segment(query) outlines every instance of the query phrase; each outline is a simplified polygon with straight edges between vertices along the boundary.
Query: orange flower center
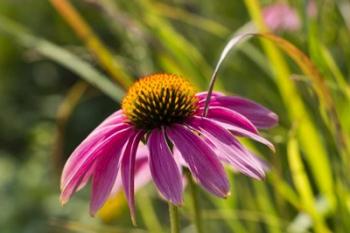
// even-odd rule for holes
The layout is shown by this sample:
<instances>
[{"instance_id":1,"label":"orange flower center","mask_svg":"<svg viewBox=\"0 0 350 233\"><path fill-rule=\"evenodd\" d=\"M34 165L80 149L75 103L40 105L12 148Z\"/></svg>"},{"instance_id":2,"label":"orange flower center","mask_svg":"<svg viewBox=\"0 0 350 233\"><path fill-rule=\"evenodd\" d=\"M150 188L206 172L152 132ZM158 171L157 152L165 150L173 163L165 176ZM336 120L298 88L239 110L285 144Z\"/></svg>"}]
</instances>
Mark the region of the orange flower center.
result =
<instances>
[{"instance_id":1,"label":"orange flower center","mask_svg":"<svg viewBox=\"0 0 350 233\"><path fill-rule=\"evenodd\" d=\"M194 87L186 80L179 76L171 74L153 74L143 78L133 84L128 91L122 102L122 108L129 121L138 128L146 129L148 130L165 125L169 125L173 123L180 123L189 117L193 115L196 110L197 102L198 101L195 95L196 92Z\"/></svg>"}]
</instances>

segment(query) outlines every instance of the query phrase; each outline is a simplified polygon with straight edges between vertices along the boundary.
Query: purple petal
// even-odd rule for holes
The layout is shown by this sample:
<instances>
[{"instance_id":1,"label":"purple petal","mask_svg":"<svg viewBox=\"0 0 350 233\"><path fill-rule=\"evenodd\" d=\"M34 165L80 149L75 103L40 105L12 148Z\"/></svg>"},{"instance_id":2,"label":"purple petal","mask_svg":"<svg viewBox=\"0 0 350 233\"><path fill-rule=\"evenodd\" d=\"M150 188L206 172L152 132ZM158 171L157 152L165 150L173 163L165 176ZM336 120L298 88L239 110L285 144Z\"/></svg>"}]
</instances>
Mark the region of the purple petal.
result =
<instances>
[{"instance_id":1,"label":"purple petal","mask_svg":"<svg viewBox=\"0 0 350 233\"><path fill-rule=\"evenodd\" d=\"M92 184L92 191L90 205L90 213L93 217L97 211L101 208L109 196L116 179L118 171L119 161L122 148L119 148L119 151L115 152L114 148L110 147L109 151L105 151L105 154L100 157L97 162L95 171L93 175Z\"/></svg>"},{"instance_id":2,"label":"purple petal","mask_svg":"<svg viewBox=\"0 0 350 233\"><path fill-rule=\"evenodd\" d=\"M203 187L210 192L220 197L226 197L229 193L229 184L223 167L217 158L214 152L200 137L193 133L187 128L179 124L175 124L171 127L167 128L167 134L171 140L180 152L182 156L188 165L191 172L196 180L200 182Z\"/></svg>"},{"instance_id":3,"label":"purple petal","mask_svg":"<svg viewBox=\"0 0 350 233\"><path fill-rule=\"evenodd\" d=\"M96 163L94 163L89 169L83 177L80 182L77 188L76 187L76 191L78 191L82 189L87 184L90 179L92 175L95 170L95 167Z\"/></svg>"},{"instance_id":4,"label":"purple petal","mask_svg":"<svg viewBox=\"0 0 350 233\"><path fill-rule=\"evenodd\" d=\"M261 179L265 176L266 166L256 157L250 153L240 144L238 140L233 137L228 131L212 121L206 118L194 117L190 123L192 127L198 128L202 134L210 140L215 147L214 149L222 160L230 164L237 170L244 174L257 179Z\"/></svg>"},{"instance_id":5,"label":"purple petal","mask_svg":"<svg viewBox=\"0 0 350 233\"><path fill-rule=\"evenodd\" d=\"M72 178L80 168L82 164L86 161L87 157L92 154L91 152L96 150L96 148L103 146L107 140L112 138L111 136L128 128L130 128L130 126L126 124L119 124L116 126L111 127L105 130L99 134L92 136L88 136L74 151L67 161L63 170L61 178L61 189L63 189L65 184L69 183Z\"/></svg>"},{"instance_id":6,"label":"purple petal","mask_svg":"<svg viewBox=\"0 0 350 233\"><path fill-rule=\"evenodd\" d=\"M163 130L153 129L149 137L148 142L148 146L150 153L150 168L153 179L159 191L165 199L176 205L182 204L182 198L183 188L181 175L178 166L175 161L167 143L165 137Z\"/></svg>"},{"instance_id":7,"label":"purple petal","mask_svg":"<svg viewBox=\"0 0 350 233\"><path fill-rule=\"evenodd\" d=\"M247 118L258 128L269 128L275 126L278 122L278 117L275 113L259 104L255 102L248 99L236 96L215 96L211 98L210 106L220 106L225 107L238 112L243 115ZM205 99L198 102L199 106L203 108L205 103Z\"/></svg>"},{"instance_id":8,"label":"purple petal","mask_svg":"<svg viewBox=\"0 0 350 233\"><path fill-rule=\"evenodd\" d=\"M220 106L210 106L207 116L208 118L212 118L218 121L236 126L256 134L258 132L256 128L251 121L241 114L233 110ZM200 116L203 114L201 112L197 112L200 113L196 115Z\"/></svg>"},{"instance_id":9,"label":"purple petal","mask_svg":"<svg viewBox=\"0 0 350 233\"><path fill-rule=\"evenodd\" d=\"M92 190L92 195L90 205L90 212L93 216L103 205L107 199L109 197L117 177L120 158L120 156L122 153L123 146L116 147L114 144L110 144L109 148L99 157L93 177ZM129 141L123 154L122 163L122 179L125 169L124 164L124 158L129 157L129 152L132 158L132 153L136 153L137 146L140 139L138 136L142 133L133 129L129 136ZM138 140L135 147L132 143L131 149L135 151L129 150L130 143L137 139L138 137ZM132 172L132 183L133 181L133 170Z\"/></svg>"},{"instance_id":10,"label":"purple petal","mask_svg":"<svg viewBox=\"0 0 350 233\"><path fill-rule=\"evenodd\" d=\"M135 211L134 188L134 177L135 159L138 146L141 139L145 132L141 131L135 134L129 141L127 145L121 161L121 175L122 181L127 199L128 202L131 215L132 222L135 223Z\"/></svg>"},{"instance_id":11,"label":"purple petal","mask_svg":"<svg viewBox=\"0 0 350 233\"><path fill-rule=\"evenodd\" d=\"M123 123L118 123L120 124L111 125L107 127L101 128L98 127L82 142L80 144L73 152L67 160L62 173L61 180L61 191L66 183L67 184L74 174L79 170L81 165L86 158L84 157L88 155L92 151L102 143L104 142L104 140L119 131L121 131L127 128L130 128L130 125Z\"/></svg>"},{"instance_id":12,"label":"purple petal","mask_svg":"<svg viewBox=\"0 0 350 233\"><path fill-rule=\"evenodd\" d=\"M269 141L258 134L254 133L251 132L236 126L224 123L219 121L213 120L213 122L230 131L235 135L238 136L242 136L247 137L263 144L264 144L268 147L274 152L275 152L275 148L273 144Z\"/></svg>"},{"instance_id":13,"label":"purple petal","mask_svg":"<svg viewBox=\"0 0 350 233\"><path fill-rule=\"evenodd\" d=\"M235 135L248 137L266 145L272 150L275 151L273 144L264 138L260 136L259 135L257 130L255 129L248 129L245 124L244 126L245 121L243 119L243 123L239 122L237 124L237 119L234 118L234 114L238 114L232 110L227 109L224 107L215 106L217 107L210 107L207 117L213 119L218 124L227 129L231 130ZM199 111L196 115L201 116L203 112ZM242 118L242 115L238 116ZM244 116L243 118L247 120Z\"/></svg>"},{"instance_id":14,"label":"purple petal","mask_svg":"<svg viewBox=\"0 0 350 233\"><path fill-rule=\"evenodd\" d=\"M240 113L245 116L250 120L251 120L256 127L261 128L269 128L275 126L278 122L278 117L275 113L264 107L250 100L240 97L223 96L217 98L217 101L223 105Z\"/></svg>"},{"instance_id":15,"label":"purple petal","mask_svg":"<svg viewBox=\"0 0 350 233\"><path fill-rule=\"evenodd\" d=\"M142 145L137 150L135 163L134 174L135 178L134 179L134 183L135 191L139 190L140 189L152 180L152 178L149 167L148 158L149 155L147 147ZM123 186L120 173L119 172L115 183L113 187L111 192L111 196L114 196L121 191ZM139 150L143 150L142 147L146 148L148 153L143 155L143 153L139 158Z\"/></svg>"},{"instance_id":16,"label":"purple petal","mask_svg":"<svg viewBox=\"0 0 350 233\"><path fill-rule=\"evenodd\" d=\"M74 153L73 158L68 160L65 166L62 178L61 189L61 203L64 204L67 202L80 184L86 174L90 169L93 164L97 161L96 159L107 154L114 152L116 157L118 152L123 146L124 142L128 139L128 135L129 135L133 127L128 126L126 127L120 127L119 130L114 133L106 138L102 140L96 140L96 144L93 144L94 141L90 142L87 144L82 144L76 149Z\"/></svg>"}]
</instances>

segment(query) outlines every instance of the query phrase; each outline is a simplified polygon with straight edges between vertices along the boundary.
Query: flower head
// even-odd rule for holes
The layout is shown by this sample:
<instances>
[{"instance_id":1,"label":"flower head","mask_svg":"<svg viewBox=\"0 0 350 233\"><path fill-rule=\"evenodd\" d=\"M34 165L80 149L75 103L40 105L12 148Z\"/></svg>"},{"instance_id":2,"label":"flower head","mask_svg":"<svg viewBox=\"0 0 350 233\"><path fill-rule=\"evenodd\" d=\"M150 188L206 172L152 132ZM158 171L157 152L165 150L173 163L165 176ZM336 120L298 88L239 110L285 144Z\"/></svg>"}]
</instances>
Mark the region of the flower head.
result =
<instances>
[{"instance_id":1,"label":"flower head","mask_svg":"<svg viewBox=\"0 0 350 233\"><path fill-rule=\"evenodd\" d=\"M176 75L160 74L155 75L147 76L134 84L129 90L122 103L122 108L124 113L132 124L141 129L150 130L175 123L181 123L195 113L197 101L195 89L188 81Z\"/></svg>"},{"instance_id":2,"label":"flower head","mask_svg":"<svg viewBox=\"0 0 350 233\"><path fill-rule=\"evenodd\" d=\"M220 197L226 197L229 193L229 184L223 167L223 163L230 165L237 171L254 178L259 179L263 178L267 169L266 164L250 152L237 140L236 136L248 137L264 144L273 149L273 145L268 141L259 135L257 128L269 128L276 124L278 119L276 114L254 102L237 96L226 96L220 93L213 93L210 99L207 116L203 117L205 103L207 92L196 93L194 87L187 81L180 76L167 74L155 74L143 78L134 84L129 90L122 103L122 110L116 111L99 125L74 151L66 163L61 178L61 203L66 203L75 192L85 186L91 177L92 183L92 189L90 211L93 216L99 210L110 195L123 186L128 202L132 217L134 216L134 181L138 176L142 178L138 171L147 171L144 177L149 177L149 172L160 194L167 200L176 205L180 205L183 200L183 183L181 167L187 167L196 181L209 192ZM147 169L140 169L141 167L147 165ZM146 151L142 148L147 144Z\"/></svg>"}]
</instances>

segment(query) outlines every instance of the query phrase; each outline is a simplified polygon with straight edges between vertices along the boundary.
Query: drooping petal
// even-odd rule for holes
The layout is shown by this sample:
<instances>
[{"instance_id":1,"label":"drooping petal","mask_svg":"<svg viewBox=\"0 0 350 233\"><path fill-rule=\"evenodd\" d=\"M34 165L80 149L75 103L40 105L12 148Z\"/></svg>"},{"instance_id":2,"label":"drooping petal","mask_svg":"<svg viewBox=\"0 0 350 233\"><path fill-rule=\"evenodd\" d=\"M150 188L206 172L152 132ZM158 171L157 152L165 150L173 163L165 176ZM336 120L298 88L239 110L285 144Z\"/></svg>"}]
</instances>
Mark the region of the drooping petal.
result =
<instances>
[{"instance_id":1,"label":"drooping petal","mask_svg":"<svg viewBox=\"0 0 350 233\"><path fill-rule=\"evenodd\" d=\"M207 116L208 118L212 118L218 121L236 126L246 130L253 133L258 133L258 132L256 128L251 121L241 114L233 110L220 106L211 106L209 107ZM202 116L202 112L197 112L200 113L196 115L201 116Z\"/></svg>"},{"instance_id":2,"label":"drooping petal","mask_svg":"<svg viewBox=\"0 0 350 233\"><path fill-rule=\"evenodd\" d=\"M150 153L149 159L150 163L150 168L153 179L159 191L165 199L176 205L182 204L182 197L183 189L182 180L179 168L175 161L168 145L165 138L164 131L157 129L153 129L149 137L148 142L148 146Z\"/></svg>"},{"instance_id":3,"label":"drooping petal","mask_svg":"<svg viewBox=\"0 0 350 233\"><path fill-rule=\"evenodd\" d=\"M223 167L217 158L214 152L200 137L195 134L191 132L191 130L183 126L175 123L172 127L168 127L166 131L169 137L173 143L175 147L179 150L182 156L188 165L190 170L194 177L205 189L214 194L220 197L226 197L229 193L229 184Z\"/></svg>"},{"instance_id":4,"label":"drooping petal","mask_svg":"<svg viewBox=\"0 0 350 233\"><path fill-rule=\"evenodd\" d=\"M134 174L134 192L137 192L146 185L152 181L152 176L149 167L148 158L149 154L148 149L145 145L140 143L140 144L137 150L135 163ZM121 201L121 193L123 190L123 186L121 176L121 171L118 174L110 195L108 199L102 207L97 213L103 220L109 222L113 218L118 215L120 208L124 205L124 201Z\"/></svg>"},{"instance_id":5,"label":"drooping petal","mask_svg":"<svg viewBox=\"0 0 350 233\"><path fill-rule=\"evenodd\" d=\"M135 134L129 141L124 152L121 162L121 175L122 181L129 206L132 222L135 223L135 211L134 188L134 181L135 159L138 146L142 137L144 133L143 131L140 131L135 133Z\"/></svg>"},{"instance_id":6,"label":"drooping petal","mask_svg":"<svg viewBox=\"0 0 350 233\"><path fill-rule=\"evenodd\" d=\"M233 96L222 96L215 99L224 106L225 106L238 112L247 117L256 127L261 128L269 128L275 126L278 122L278 117L275 113L259 104L255 103L256 102L241 97Z\"/></svg>"},{"instance_id":7,"label":"drooping petal","mask_svg":"<svg viewBox=\"0 0 350 233\"><path fill-rule=\"evenodd\" d=\"M83 177L80 182L77 188L76 187L76 191L78 191L82 189L87 184L90 179L92 175L95 170L95 167L96 163L94 163L89 169Z\"/></svg>"},{"instance_id":8,"label":"drooping petal","mask_svg":"<svg viewBox=\"0 0 350 233\"><path fill-rule=\"evenodd\" d=\"M119 161L122 150L122 148L119 148L119 151L115 151L111 146L108 151L105 151L106 154L103 155L98 159L92 181L92 191L90 205L90 213L93 217L97 211L101 208L109 196L116 179L118 172Z\"/></svg>"},{"instance_id":9,"label":"drooping petal","mask_svg":"<svg viewBox=\"0 0 350 233\"><path fill-rule=\"evenodd\" d=\"M65 166L66 174L62 179L61 194L60 198L62 205L66 203L79 186L82 188L80 184L87 172L91 171L90 169L100 156L111 153L111 150L117 151L122 147L124 143L127 139L132 127L128 126L129 127L123 127L108 137L101 141L97 141L94 145L91 144L83 145L83 149L79 151L82 148L77 148L75 152L77 153L76 156L80 159L72 160L68 160ZM85 146L91 149L89 150L85 150Z\"/></svg>"},{"instance_id":10,"label":"drooping petal","mask_svg":"<svg viewBox=\"0 0 350 233\"><path fill-rule=\"evenodd\" d=\"M211 99L210 106L220 106L225 107L238 112L243 115L247 118L258 128L270 128L274 126L278 123L278 117L275 113L263 106L251 100L244 98L236 96L226 96L220 95L222 96L212 96ZM199 108L203 108L205 103L205 98L204 98L198 102Z\"/></svg>"},{"instance_id":11,"label":"drooping petal","mask_svg":"<svg viewBox=\"0 0 350 233\"><path fill-rule=\"evenodd\" d=\"M249 130L245 127L242 127L243 123L237 123L237 119L234 119L234 114L237 112L232 112L228 110L223 106L219 107L221 103L215 100L219 99L226 96L220 95L215 95L211 104L212 105L210 108L207 117L214 119L216 123L229 130L237 136L241 136L248 137L254 140L264 144L268 146L271 150L275 151L273 144L266 139L260 136L257 131L255 132L253 131L257 129ZM199 104L201 109L203 110L205 98ZM202 117L203 111L199 110L196 115ZM272 112L267 109L257 104L255 104L267 111ZM201 93L202 96L205 97L204 93ZM244 98L237 97L238 98L242 99ZM240 112L241 116L243 114ZM249 121L251 119L247 118ZM221 113L220 111L221 108Z\"/></svg>"},{"instance_id":12,"label":"drooping petal","mask_svg":"<svg viewBox=\"0 0 350 233\"><path fill-rule=\"evenodd\" d=\"M236 136L240 136L247 137L261 143L266 145L268 147L273 151L275 152L275 148L273 144L269 141L263 137L256 133L253 133L237 126L225 123L211 119L212 120L217 124L226 129L230 131Z\"/></svg>"},{"instance_id":13,"label":"drooping petal","mask_svg":"<svg viewBox=\"0 0 350 233\"><path fill-rule=\"evenodd\" d=\"M68 159L64 167L63 172L61 178L61 190L64 188L81 168L82 165L87 161L89 156L93 155L92 151L93 152L99 148L103 148L107 142L113 138L118 132L122 132L131 127L126 124L118 124L118 126L113 127L110 129L105 131L98 135L92 136L84 140L74 151Z\"/></svg>"},{"instance_id":14,"label":"drooping petal","mask_svg":"<svg viewBox=\"0 0 350 233\"><path fill-rule=\"evenodd\" d=\"M150 172L148 159L149 155L149 152L147 146L141 143L137 149L135 162L134 175L135 191L136 191L141 188L153 179ZM111 196L115 195L122 190L122 182L120 173L119 172L115 183L113 187L111 192Z\"/></svg>"},{"instance_id":15,"label":"drooping petal","mask_svg":"<svg viewBox=\"0 0 350 233\"><path fill-rule=\"evenodd\" d=\"M203 135L212 142L211 146L215 146L214 150L217 151L217 155L224 161L232 165L235 169L244 174L257 179L261 179L265 176L266 166L261 160L256 157L246 150L235 137L228 132L228 131L209 119L197 117L194 117L190 122L191 126L196 128L200 130Z\"/></svg>"},{"instance_id":16,"label":"drooping petal","mask_svg":"<svg viewBox=\"0 0 350 233\"><path fill-rule=\"evenodd\" d=\"M78 171L88 155L92 153L89 153L99 146L104 143L105 140L110 137L117 132L122 131L125 129L130 127L130 125L123 123L117 123L119 124L108 126L103 129L97 128L75 149L66 162L62 173L61 180L61 191L66 183L67 184L74 174Z\"/></svg>"}]
</instances>

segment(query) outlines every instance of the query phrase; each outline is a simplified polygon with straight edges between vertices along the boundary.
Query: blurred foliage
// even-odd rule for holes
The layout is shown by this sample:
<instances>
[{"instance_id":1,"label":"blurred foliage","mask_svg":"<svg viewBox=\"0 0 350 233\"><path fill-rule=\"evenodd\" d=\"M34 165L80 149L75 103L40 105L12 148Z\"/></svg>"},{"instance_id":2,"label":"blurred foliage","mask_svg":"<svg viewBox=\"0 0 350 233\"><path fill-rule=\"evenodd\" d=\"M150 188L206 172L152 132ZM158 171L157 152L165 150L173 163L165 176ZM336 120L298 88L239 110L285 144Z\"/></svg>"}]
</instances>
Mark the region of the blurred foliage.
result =
<instances>
[{"instance_id":1,"label":"blurred foliage","mask_svg":"<svg viewBox=\"0 0 350 233\"><path fill-rule=\"evenodd\" d=\"M262 19L261 8L276 2L268 0L223 1L173 0L166 1L146 0L137 1L119 0L57 0L45 1L23 0L1 0L0 5L0 195L1 202L0 233L30 232L162 232L168 229L167 206L158 196L153 185L148 185L137 194L138 226L132 227L123 195L118 195L98 218L91 218L88 213L89 191L87 187L77 194L69 204L63 208L59 205L59 177L63 164L72 150L100 121L120 107L120 101L128 85L139 77L156 72L170 72L184 75L202 90L207 88L209 79L223 47L233 34L253 29L263 33L269 30ZM350 232L350 182L349 178L350 108L350 39L349 2L344 0L324 0L316 1L287 1L296 11L302 23L297 31L279 31L275 33L298 47L304 54L294 52L288 47L283 54L284 41L279 40L253 39L243 44L227 58L219 73L215 89L251 98L275 111L281 117L279 126L263 134L277 146L277 153L273 155L263 147L249 142L252 149L263 155L272 167L266 181L258 182L229 171L232 185L232 196L226 200L220 200L201 191L200 196L206 232L340 232ZM194 232L190 199L187 195L181 214L183 232ZM310 2L315 4L317 14L313 16L307 12ZM305 63L304 53L312 60Z\"/></svg>"}]
</instances>

